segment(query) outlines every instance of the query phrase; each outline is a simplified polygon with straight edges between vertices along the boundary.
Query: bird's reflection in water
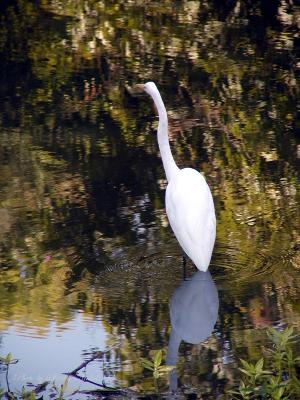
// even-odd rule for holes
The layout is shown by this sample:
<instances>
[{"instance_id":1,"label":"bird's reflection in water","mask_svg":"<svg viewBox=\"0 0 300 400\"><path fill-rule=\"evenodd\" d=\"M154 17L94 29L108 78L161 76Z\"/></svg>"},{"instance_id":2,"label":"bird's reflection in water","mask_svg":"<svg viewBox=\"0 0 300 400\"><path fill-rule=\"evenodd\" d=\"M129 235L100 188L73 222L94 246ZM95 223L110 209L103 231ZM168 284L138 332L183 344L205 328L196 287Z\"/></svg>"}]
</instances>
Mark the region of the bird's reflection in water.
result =
<instances>
[{"instance_id":1,"label":"bird's reflection in water","mask_svg":"<svg viewBox=\"0 0 300 400\"><path fill-rule=\"evenodd\" d=\"M204 272L199 271L194 274L190 280L183 281L181 285L174 291L170 301L170 317L172 329L170 336L167 357L166 361L168 365L176 365L178 354L180 344L182 340L188 343L195 344L199 344L211 335L218 316L219 302L218 291L209 271ZM177 379L176 370L173 370L170 375L170 388L173 393L177 388Z\"/></svg>"}]
</instances>

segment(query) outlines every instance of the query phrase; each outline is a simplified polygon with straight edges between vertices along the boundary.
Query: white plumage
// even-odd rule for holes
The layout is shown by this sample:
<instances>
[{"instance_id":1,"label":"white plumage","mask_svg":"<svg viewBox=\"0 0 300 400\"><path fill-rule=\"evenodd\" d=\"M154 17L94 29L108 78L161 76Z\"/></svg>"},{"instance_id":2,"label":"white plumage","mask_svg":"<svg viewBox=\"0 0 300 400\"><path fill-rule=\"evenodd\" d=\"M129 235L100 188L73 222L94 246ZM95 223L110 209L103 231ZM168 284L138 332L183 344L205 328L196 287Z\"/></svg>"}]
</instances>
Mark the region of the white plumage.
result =
<instances>
[{"instance_id":1,"label":"white plumage","mask_svg":"<svg viewBox=\"0 0 300 400\"><path fill-rule=\"evenodd\" d=\"M216 220L213 199L209 188L203 176L197 171L191 168L185 168L180 170L174 160L170 148L168 136L168 122L166 110L156 85L152 82L148 82L142 87L152 98L156 106L159 115L158 136L158 142L161 155L168 182L166 193L166 210L169 221L173 231L184 252L189 256L199 270L206 271L209 265L215 240L216 232Z\"/></svg>"},{"instance_id":2,"label":"white plumage","mask_svg":"<svg viewBox=\"0 0 300 400\"><path fill-rule=\"evenodd\" d=\"M177 173L167 186L166 195L166 210L169 221L173 231L177 239L184 251L193 261L199 270L206 271L209 265L215 240L216 232L216 223L213 200L210 190L203 176L198 172L191 168L184 168Z\"/></svg>"}]
</instances>

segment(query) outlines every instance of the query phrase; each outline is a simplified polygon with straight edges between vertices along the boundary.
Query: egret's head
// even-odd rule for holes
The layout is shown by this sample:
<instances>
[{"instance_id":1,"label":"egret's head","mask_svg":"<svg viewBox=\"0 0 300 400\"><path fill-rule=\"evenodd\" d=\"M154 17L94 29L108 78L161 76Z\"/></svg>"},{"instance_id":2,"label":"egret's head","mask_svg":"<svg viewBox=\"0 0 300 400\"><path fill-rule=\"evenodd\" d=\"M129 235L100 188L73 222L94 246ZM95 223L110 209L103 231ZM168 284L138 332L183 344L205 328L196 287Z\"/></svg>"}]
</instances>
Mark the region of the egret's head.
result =
<instances>
[{"instance_id":1,"label":"egret's head","mask_svg":"<svg viewBox=\"0 0 300 400\"><path fill-rule=\"evenodd\" d=\"M153 82L148 82L145 84L137 84L132 87L132 92L135 94L137 94L145 92L149 94L150 95L157 89L155 83Z\"/></svg>"},{"instance_id":2,"label":"egret's head","mask_svg":"<svg viewBox=\"0 0 300 400\"><path fill-rule=\"evenodd\" d=\"M137 84L131 89L132 94L136 95L139 93L143 93L145 92L151 96L154 102L157 111L160 116L161 111L162 111L166 112L159 92L155 84L155 83L150 81L144 84Z\"/></svg>"},{"instance_id":3,"label":"egret's head","mask_svg":"<svg viewBox=\"0 0 300 400\"><path fill-rule=\"evenodd\" d=\"M145 85L143 84L138 84L134 85L131 89L132 93L135 94L139 94L144 93L145 89Z\"/></svg>"}]
</instances>

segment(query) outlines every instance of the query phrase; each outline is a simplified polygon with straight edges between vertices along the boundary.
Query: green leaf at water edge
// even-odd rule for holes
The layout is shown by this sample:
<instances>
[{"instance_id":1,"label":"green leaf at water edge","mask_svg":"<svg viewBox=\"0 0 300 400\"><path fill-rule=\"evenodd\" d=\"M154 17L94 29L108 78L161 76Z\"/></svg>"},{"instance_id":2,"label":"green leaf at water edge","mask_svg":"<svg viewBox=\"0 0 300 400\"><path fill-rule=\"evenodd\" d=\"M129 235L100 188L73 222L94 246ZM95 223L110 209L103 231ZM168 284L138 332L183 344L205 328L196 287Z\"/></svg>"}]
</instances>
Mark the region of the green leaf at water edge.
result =
<instances>
[{"instance_id":1,"label":"green leaf at water edge","mask_svg":"<svg viewBox=\"0 0 300 400\"><path fill-rule=\"evenodd\" d=\"M277 390L272 393L272 399L277 400L278 400L282 399L283 393L284 395L285 388L283 387L279 387Z\"/></svg>"},{"instance_id":2,"label":"green leaf at water edge","mask_svg":"<svg viewBox=\"0 0 300 400\"><path fill-rule=\"evenodd\" d=\"M255 366L255 369L256 373L262 373L263 371L264 359L262 358L258 360Z\"/></svg>"},{"instance_id":3,"label":"green leaf at water edge","mask_svg":"<svg viewBox=\"0 0 300 400\"><path fill-rule=\"evenodd\" d=\"M167 365L162 365L164 366L159 366L158 369L159 376L161 376L171 372L171 371L175 369L175 366Z\"/></svg>"},{"instance_id":4,"label":"green leaf at water edge","mask_svg":"<svg viewBox=\"0 0 300 400\"><path fill-rule=\"evenodd\" d=\"M21 398L23 400L36 400L36 395L34 391L26 391L25 387L24 386L22 387Z\"/></svg>"},{"instance_id":5,"label":"green leaf at water edge","mask_svg":"<svg viewBox=\"0 0 300 400\"><path fill-rule=\"evenodd\" d=\"M255 369L254 365L253 365L242 359L240 359L241 365L242 363L243 368L239 368L241 372L242 372L249 376L253 376L255 373Z\"/></svg>"},{"instance_id":6,"label":"green leaf at water edge","mask_svg":"<svg viewBox=\"0 0 300 400\"><path fill-rule=\"evenodd\" d=\"M261 376L270 375L272 371L264 370L263 371L264 359L262 358L258 360L256 364L252 364L242 359L240 359L240 360L242 364L243 368L239 368L240 371L246 375L255 379L259 378Z\"/></svg>"},{"instance_id":7,"label":"green leaf at water edge","mask_svg":"<svg viewBox=\"0 0 300 400\"><path fill-rule=\"evenodd\" d=\"M68 384L68 382L69 378L67 376L64 382L61 386L59 399L61 400L63 399L63 395L65 394Z\"/></svg>"},{"instance_id":8,"label":"green leaf at water edge","mask_svg":"<svg viewBox=\"0 0 300 400\"><path fill-rule=\"evenodd\" d=\"M6 357L6 361L8 364L11 363L11 362L13 359L12 353L10 351Z\"/></svg>"},{"instance_id":9,"label":"green leaf at water edge","mask_svg":"<svg viewBox=\"0 0 300 400\"><path fill-rule=\"evenodd\" d=\"M153 376L156 380L157 379L158 379L160 375L158 370L156 369L155 371L154 369Z\"/></svg>"},{"instance_id":10,"label":"green leaf at water edge","mask_svg":"<svg viewBox=\"0 0 300 400\"><path fill-rule=\"evenodd\" d=\"M234 396L234 399L240 399L242 395L242 399L249 399L249 395L253 393L253 389L247 386L246 386L243 380L241 380L238 390L230 390L227 392L231 395L237 395L239 397L236 397Z\"/></svg>"},{"instance_id":11,"label":"green leaf at water edge","mask_svg":"<svg viewBox=\"0 0 300 400\"><path fill-rule=\"evenodd\" d=\"M154 371L154 366L153 362L143 358L142 357L141 362L142 366L146 369L153 371Z\"/></svg>"},{"instance_id":12,"label":"green leaf at water edge","mask_svg":"<svg viewBox=\"0 0 300 400\"><path fill-rule=\"evenodd\" d=\"M9 352L6 357L0 357L0 363L2 363L8 365L17 363L18 361L17 359L13 359L13 356L11 352Z\"/></svg>"},{"instance_id":13,"label":"green leaf at water edge","mask_svg":"<svg viewBox=\"0 0 300 400\"><path fill-rule=\"evenodd\" d=\"M282 332L280 332L273 328L269 328L267 332L267 334L269 338L277 348L284 348L288 345L295 343L295 339L299 336L295 334L292 333L294 332L293 327L288 327Z\"/></svg>"},{"instance_id":14,"label":"green leaf at water edge","mask_svg":"<svg viewBox=\"0 0 300 400\"><path fill-rule=\"evenodd\" d=\"M157 350L154 357L154 367L155 369L159 367L161 365L162 359L162 350Z\"/></svg>"},{"instance_id":15,"label":"green leaf at water edge","mask_svg":"<svg viewBox=\"0 0 300 400\"><path fill-rule=\"evenodd\" d=\"M240 368L238 369L244 374L250 377L254 376L253 375L252 373L247 370Z\"/></svg>"}]
</instances>

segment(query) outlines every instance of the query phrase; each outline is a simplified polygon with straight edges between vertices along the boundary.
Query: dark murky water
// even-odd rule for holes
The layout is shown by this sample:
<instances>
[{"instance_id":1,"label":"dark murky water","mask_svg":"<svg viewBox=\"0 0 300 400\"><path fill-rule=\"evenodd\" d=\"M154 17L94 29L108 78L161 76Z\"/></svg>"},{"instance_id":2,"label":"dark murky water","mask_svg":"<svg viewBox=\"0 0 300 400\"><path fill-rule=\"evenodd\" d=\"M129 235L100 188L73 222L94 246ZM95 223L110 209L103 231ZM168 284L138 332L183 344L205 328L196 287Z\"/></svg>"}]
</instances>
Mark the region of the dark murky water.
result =
<instances>
[{"instance_id":1,"label":"dark murky water","mask_svg":"<svg viewBox=\"0 0 300 400\"><path fill-rule=\"evenodd\" d=\"M235 382L239 357L257 359L267 340L265 327L291 324L300 332L299 142L299 7L286 2L253 2L247 6L241 2L195 1L168 2L50 1L32 3L21 0L1 5L0 54L1 77L0 158L0 356L11 352L20 362L10 369L11 389L46 380L64 381L62 373L72 370L102 351L85 369L88 380L153 392L153 379L141 368L140 359L155 349L168 350L171 327L169 304L173 295L185 299L182 285L181 252L168 224L164 208L165 179L156 141L157 119L149 97L131 97L128 86L150 80L157 82L170 116L170 137L173 154L179 166L191 166L203 172L213 192L218 222L216 243L210 270L219 298L218 319L213 329L215 308L210 316L203 313L202 301L217 305L214 291L201 299L204 292L194 276L187 291L196 290L197 305L182 323L189 327L186 338L193 333L193 321L207 327L207 337L180 343L177 376L161 384L178 388L178 393L206 393L216 397ZM71 387L91 388L88 383L70 381ZM6 387L4 372L0 374L1 387ZM196 270L189 264L188 273L191 278ZM178 337L170 348L177 350Z\"/></svg>"}]
</instances>

